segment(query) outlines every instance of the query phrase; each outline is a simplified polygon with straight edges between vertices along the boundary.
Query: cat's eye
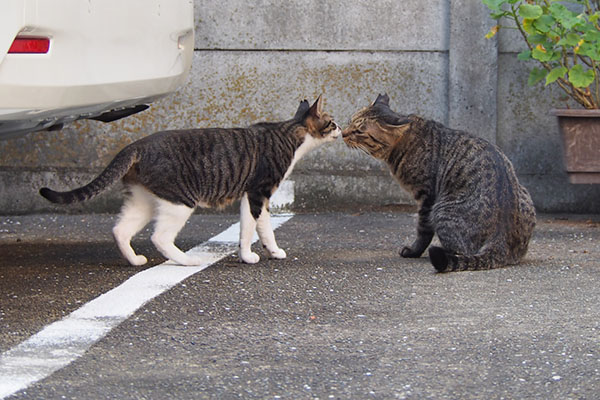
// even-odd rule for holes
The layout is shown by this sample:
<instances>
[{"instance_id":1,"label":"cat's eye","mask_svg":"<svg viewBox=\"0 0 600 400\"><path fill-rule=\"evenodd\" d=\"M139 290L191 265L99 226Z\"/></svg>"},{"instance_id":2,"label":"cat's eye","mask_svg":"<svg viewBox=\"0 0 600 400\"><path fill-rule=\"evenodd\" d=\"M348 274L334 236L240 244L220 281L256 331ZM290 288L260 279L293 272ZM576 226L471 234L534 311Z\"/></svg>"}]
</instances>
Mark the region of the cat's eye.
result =
<instances>
[{"instance_id":1,"label":"cat's eye","mask_svg":"<svg viewBox=\"0 0 600 400\"><path fill-rule=\"evenodd\" d=\"M324 127L322 131L329 132L336 129L337 126L336 123L331 120L330 119Z\"/></svg>"},{"instance_id":2,"label":"cat's eye","mask_svg":"<svg viewBox=\"0 0 600 400\"><path fill-rule=\"evenodd\" d=\"M362 122L356 129L359 133L364 132L368 130L368 127L367 122Z\"/></svg>"}]
</instances>

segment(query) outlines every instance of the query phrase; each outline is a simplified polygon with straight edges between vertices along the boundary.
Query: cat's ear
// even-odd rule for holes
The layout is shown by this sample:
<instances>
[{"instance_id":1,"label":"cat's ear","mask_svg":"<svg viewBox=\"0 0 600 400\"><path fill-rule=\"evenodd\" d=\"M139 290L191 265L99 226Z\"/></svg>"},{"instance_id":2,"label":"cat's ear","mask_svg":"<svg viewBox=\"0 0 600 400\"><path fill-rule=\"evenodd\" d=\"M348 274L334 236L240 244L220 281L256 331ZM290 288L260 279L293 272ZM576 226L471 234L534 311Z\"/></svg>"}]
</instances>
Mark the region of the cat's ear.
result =
<instances>
[{"instance_id":1,"label":"cat's ear","mask_svg":"<svg viewBox=\"0 0 600 400\"><path fill-rule=\"evenodd\" d=\"M323 103L321 94L319 96L312 106L310 107L309 112L309 116L310 116L316 119L320 119L322 111L322 103Z\"/></svg>"},{"instance_id":2,"label":"cat's ear","mask_svg":"<svg viewBox=\"0 0 600 400\"><path fill-rule=\"evenodd\" d=\"M319 96L312 106L308 110L305 114L303 118L303 124L308 128L310 132L317 133L322 123L321 121L322 109L322 102L323 104L322 96Z\"/></svg>"},{"instance_id":3,"label":"cat's ear","mask_svg":"<svg viewBox=\"0 0 600 400\"><path fill-rule=\"evenodd\" d=\"M300 119L304 117L307 112L310 108L310 106L307 100L305 98L304 100L300 102L299 106L294 116L294 119Z\"/></svg>"},{"instance_id":4,"label":"cat's ear","mask_svg":"<svg viewBox=\"0 0 600 400\"><path fill-rule=\"evenodd\" d=\"M387 106L389 106L389 96L385 93L383 94L379 94L375 101L374 101L373 105L379 104L383 104Z\"/></svg>"}]
</instances>

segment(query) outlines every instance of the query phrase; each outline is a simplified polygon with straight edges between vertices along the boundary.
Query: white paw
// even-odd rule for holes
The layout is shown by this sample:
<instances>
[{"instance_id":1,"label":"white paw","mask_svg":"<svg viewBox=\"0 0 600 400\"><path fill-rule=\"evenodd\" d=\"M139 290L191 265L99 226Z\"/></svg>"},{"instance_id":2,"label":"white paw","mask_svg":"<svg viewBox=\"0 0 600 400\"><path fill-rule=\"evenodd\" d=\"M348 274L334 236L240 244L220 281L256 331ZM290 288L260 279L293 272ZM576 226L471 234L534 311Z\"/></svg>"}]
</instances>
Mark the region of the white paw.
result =
<instances>
[{"instance_id":1,"label":"white paw","mask_svg":"<svg viewBox=\"0 0 600 400\"><path fill-rule=\"evenodd\" d=\"M147 263L147 259L145 256L141 255L137 255L133 258L128 260L129 261L131 265L138 266L139 266L143 265Z\"/></svg>"},{"instance_id":2,"label":"white paw","mask_svg":"<svg viewBox=\"0 0 600 400\"><path fill-rule=\"evenodd\" d=\"M255 264L260 261L260 259L259 255L253 252L240 252L239 256L242 261L249 264Z\"/></svg>"},{"instance_id":3,"label":"white paw","mask_svg":"<svg viewBox=\"0 0 600 400\"><path fill-rule=\"evenodd\" d=\"M286 252L283 249L279 248L275 249L277 250L271 251L270 252L270 256L271 258L280 259L285 259L287 256Z\"/></svg>"}]
</instances>

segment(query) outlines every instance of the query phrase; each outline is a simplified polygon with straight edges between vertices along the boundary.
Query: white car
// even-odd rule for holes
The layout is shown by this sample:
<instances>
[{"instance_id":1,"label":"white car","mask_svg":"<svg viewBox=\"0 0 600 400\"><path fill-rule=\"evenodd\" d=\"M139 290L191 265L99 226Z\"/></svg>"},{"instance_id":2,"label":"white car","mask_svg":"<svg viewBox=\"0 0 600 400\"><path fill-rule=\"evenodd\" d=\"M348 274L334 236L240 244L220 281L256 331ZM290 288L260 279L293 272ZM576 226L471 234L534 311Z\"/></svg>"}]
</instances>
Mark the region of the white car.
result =
<instances>
[{"instance_id":1,"label":"white car","mask_svg":"<svg viewBox=\"0 0 600 400\"><path fill-rule=\"evenodd\" d=\"M96 119L107 122L127 116L147 108L150 102L174 91L186 81L192 62L194 39L193 0L0 0L0 140L38 130L59 129L63 124L82 118Z\"/></svg>"}]
</instances>

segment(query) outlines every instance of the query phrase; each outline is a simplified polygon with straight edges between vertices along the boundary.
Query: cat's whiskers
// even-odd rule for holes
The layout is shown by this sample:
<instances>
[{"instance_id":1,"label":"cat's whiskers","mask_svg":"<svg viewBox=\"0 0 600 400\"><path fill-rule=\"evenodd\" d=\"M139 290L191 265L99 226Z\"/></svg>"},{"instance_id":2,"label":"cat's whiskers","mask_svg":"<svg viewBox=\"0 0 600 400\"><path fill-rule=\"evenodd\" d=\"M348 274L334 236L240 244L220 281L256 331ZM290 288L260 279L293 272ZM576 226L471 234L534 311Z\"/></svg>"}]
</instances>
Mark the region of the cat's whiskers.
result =
<instances>
[{"instance_id":1,"label":"cat's whiskers","mask_svg":"<svg viewBox=\"0 0 600 400\"><path fill-rule=\"evenodd\" d=\"M350 143L346 142L348 146L349 147L354 150L361 151L367 154L368 155L370 155L370 153L364 145L359 143Z\"/></svg>"}]
</instances>

